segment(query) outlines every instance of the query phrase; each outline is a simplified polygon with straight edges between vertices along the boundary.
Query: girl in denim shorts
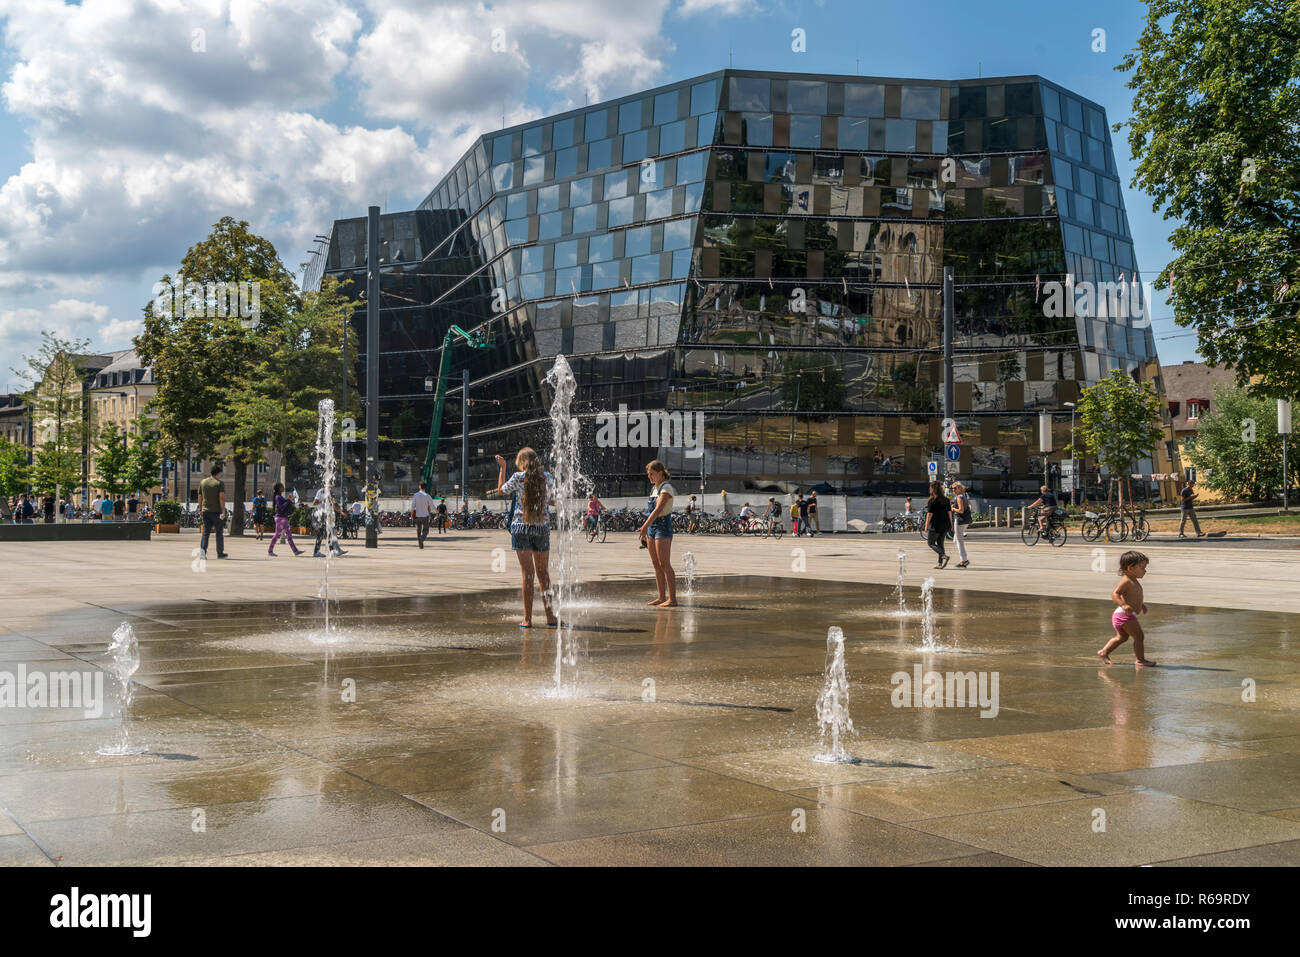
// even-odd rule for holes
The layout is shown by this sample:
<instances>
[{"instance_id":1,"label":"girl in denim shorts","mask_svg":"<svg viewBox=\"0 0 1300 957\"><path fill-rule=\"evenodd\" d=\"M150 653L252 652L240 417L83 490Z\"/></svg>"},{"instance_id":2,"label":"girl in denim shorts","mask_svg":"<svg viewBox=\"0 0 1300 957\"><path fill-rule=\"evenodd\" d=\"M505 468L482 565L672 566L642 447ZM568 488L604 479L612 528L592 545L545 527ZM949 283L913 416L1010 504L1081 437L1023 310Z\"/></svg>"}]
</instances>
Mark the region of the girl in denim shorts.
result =
<instances>
[{"instance_id":1,"label":"girl in denim shorts","mask_svg":"<svg viewBox=\"0 0 1300 957\"><path fill-rule=\"evenodd\" d=\"M502 455L495 456L499 467L498 487L491 494L517 494L520 506L514 512L510 527L512 546L521 566L524 618L519 627L531 629L535 581L540 588L548 626L558 624L553 608L548 568L549 554L549 523L548 512L553 486L553 476L543 470L540 457L533 449L526 447L519 451L515 459L516 472L506 479L507 462Z\"/></svg>"},{"instance_id":2,"label":"girl in denim shorts","mask_svg":"<svg viewBox=\"0 0 1300 957\"><path fill-rule=\"evenodd\" d=\"M653 487L647 502L645 522L638 529L639 537L646 542L656 576L657 597L646 604L651 606L673 607L677 605L675 588L676 584L675 574L671 566L672 524L672 503L675 492L669 481L670 475L663 461L655 460L646 466L647 476Z\"/></svg>"}]
</instances>

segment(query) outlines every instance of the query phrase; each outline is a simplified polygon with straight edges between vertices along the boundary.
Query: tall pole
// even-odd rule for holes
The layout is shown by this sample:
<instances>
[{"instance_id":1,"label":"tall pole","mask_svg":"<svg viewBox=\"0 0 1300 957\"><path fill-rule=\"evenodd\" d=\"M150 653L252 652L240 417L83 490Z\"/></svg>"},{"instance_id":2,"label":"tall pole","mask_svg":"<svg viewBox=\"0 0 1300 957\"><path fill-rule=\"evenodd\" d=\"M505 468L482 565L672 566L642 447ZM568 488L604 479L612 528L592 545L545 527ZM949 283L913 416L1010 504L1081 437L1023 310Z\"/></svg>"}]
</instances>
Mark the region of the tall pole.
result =
<instances>
[{"instance_id":1,"label":"tall pole","mask_svg":"<svg viewBox=\"0 0 1300 957\"><path fill-rule=\"evenodd\" d=\"M943 411L944 417L949 419L953 418L954 398L953 369L953 343L954 333L953 270L951 266L945 266L943 270Z\"/></svg>"},{"instance_id":2,"label":"tall pole","mask_svg":"<svg viewBox=\"0 0 1300 957\"><path fill-rule=\"evenodd\" d=\"M469 372L466 367L462 372L462 436L461 477L460 487L462 505L467 502L468 480L468 444L469 422L469 387L470 381Z\"/></svg>"},{"instance_id":3,"label":"tall pole","mask_svg":"<svg viewBox=\"0 0 1300 957\"><path fill-rule=\"evenodd\" d=\"M371 205L368 210L367 251L367 324L366 381L366 449L365 478L368 483L378 483L377 469L379 350L379 305L380 293L379 270L379 241L380 207ZM366 548L378 548L377 517L373 517L366 527Z\"/></svg>"}]
</instances>

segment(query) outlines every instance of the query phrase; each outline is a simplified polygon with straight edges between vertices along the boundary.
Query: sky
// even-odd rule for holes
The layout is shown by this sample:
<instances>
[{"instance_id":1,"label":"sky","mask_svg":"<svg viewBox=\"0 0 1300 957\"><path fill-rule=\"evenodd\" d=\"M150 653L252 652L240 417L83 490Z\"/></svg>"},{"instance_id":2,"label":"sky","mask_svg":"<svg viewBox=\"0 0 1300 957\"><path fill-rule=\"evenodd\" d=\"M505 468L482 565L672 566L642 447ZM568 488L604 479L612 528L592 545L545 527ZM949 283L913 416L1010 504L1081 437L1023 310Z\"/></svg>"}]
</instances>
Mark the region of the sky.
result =
<instances>
[{"instance_id":1,"label":"sky","mask_svg":"<svg viewBox=\"0 0 1300 957\"><path fill-rule=\"evenodd\" d=\"M97 352L129 348L154 284L225 214L243 220L274 243L285 265L297 275L316 234L376 203L387 211L413 208L480 133L592 102L732 66L739 68L945 79L1037 73L1102 105L1111 124L1128 119L1132 96L1116 66L1138 40L1147 8L1136 0L1098 0L1082 5L1000 0L996 3L845 0L503 0L494 3L395 0L0 0L0 392L19 387L11 368L38 348L43 329L90 341ZM1174 258L1166 239L1172 227L1129 182L1134 167L1125 132L1112 134L1138 263L1149 282ZM1162 363L1195 359L1195 337L1176 327L1163 293L1157 293L1153 331ZM791 31L804 30L805 50L795 53Z\"/></svg>"}]
</instances>

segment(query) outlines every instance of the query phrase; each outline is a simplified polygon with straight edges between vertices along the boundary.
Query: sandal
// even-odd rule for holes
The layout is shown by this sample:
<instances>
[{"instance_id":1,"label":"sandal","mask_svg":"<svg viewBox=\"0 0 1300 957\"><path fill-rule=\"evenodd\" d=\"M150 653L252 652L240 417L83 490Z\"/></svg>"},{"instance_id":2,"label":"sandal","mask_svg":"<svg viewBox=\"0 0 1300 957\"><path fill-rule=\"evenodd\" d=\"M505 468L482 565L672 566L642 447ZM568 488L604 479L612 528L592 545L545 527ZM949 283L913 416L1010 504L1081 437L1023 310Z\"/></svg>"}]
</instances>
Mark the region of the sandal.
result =
<instances>
[{"instance_id":1,"label":"sandal","mask_svg":"<svg viewBox=\"0 0 1300 957\"><path fill-rule=\"evenodd\" d=\"M969 566L969 562L968 560L959 563L957 567L964 568Z\"/></svg>"}]
</instances>

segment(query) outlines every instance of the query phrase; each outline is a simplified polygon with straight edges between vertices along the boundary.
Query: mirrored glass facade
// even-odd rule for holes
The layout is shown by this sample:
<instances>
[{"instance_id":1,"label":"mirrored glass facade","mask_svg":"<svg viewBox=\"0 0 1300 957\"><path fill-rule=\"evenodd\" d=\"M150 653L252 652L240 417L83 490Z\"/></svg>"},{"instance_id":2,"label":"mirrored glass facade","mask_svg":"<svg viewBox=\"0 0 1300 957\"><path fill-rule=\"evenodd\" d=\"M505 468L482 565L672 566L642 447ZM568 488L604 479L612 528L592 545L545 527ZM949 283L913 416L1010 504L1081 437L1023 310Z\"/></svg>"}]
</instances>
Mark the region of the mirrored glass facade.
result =
<instances>
[{"instance_id":1,"label":"mirrored glass facade","mask_svg":"<svg viewBox=\"0 0 1300 957\"><path fill-rule=\"evenodd\" d=\"M471 487L496 476L491 454L547 445L549 393L542 380L556 353L567 355L578 377L586 469L611 491L640 492L644 461L661 456L687 480L699 474L711 487L829 484L853 491L916 487L939 437L942 400L942 269L951 265L956 277L955 415L963 435L962 472L984 495L1036 486L1044 467L1037 443L1037 414L1057 411L1058 449L1068 444L1068 408L1081 388L1118 367L1139 376L1156 357L1150 330L1128 320L1045 316L1044 289L1051 282L1136 280L1134 257L1106 119L1101 107L1038 77L937 81L724 71L482 136L415 210L382 217L380 394L385 482L408 488L423 461L442 338L450 324L492 332L491 349L453 348L454 383L444 415L439 480L458 480L461 422L460 369L471 371ZM672 448L598 448L594 415L624 405L631 411L667 410L703 413L706 453L696 458ZM336 221L327 253L310 270L364 283L365 219Z\"/></svg>"}]
</instances>

